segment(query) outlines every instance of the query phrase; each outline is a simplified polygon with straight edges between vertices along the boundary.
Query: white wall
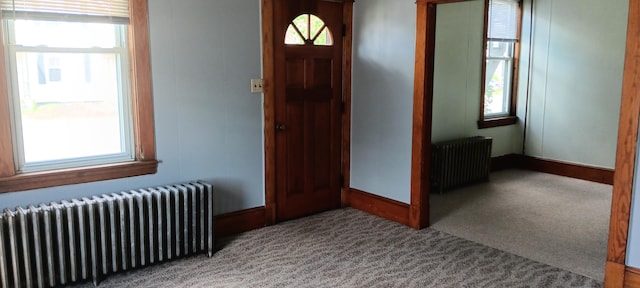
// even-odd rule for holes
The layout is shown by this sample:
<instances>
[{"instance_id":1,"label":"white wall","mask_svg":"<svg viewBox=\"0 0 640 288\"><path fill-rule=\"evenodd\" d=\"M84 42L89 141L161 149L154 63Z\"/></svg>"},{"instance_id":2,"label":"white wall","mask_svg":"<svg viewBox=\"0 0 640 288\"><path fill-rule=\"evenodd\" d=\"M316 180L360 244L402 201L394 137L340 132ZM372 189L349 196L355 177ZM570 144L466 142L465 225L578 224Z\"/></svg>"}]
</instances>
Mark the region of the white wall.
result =
<instances>
[{"instance_id":1,"label":"white wall","mask_svg":"<svg viewBox=\"0 0 640 288\"><path fill-rule=\"evenodd\" d=\"M432 140L435 142L473 136L487 136L493 138L492 151L492 157L521 152L522 143L522 128L519 124L487 129L477 129L477 120L479 119L481 98L483 42L484 1L476 0L473 1L437 5L435 52Z\"/></svg>"},{"instance_id":2,"label":"white wall","mask_svg":"<svg viewBox=\"0 0 640 288\"><path fill-rule=\"evenodd\" d=\"M414 0L361 0L354 3L353 95L351 149L351 187L406 203L410 201L411 150L415 40L416 10Z\"/></svg>"},{"instance_id":3,"label":"white wall","mask_svg":"<svg viewBox=\"0 0 640 288\"><path fill-rule=\"evenodd\" d=\"M157 174L145 176L14 193L0 194L0 208L66 199L83 196L199 179L214 183L216 214L264 205L263 174L262 105L260 94L249 94L249 79L261 77L260 1L209 0L150 0L149 7L152 75L154 95L156 142L158 159L162 161Z\"/></svg>"},{"instance_id":4,"label":"white wall","mask_svg":"<svg viewBox=\"0 0 640 288\"><path fill-rule=\"evenodd\" d=\"M610 168L614 167L620 104L623 66L626 38L626 26L629 0L612 0L608 1L592 0L536 0L535 5L535 14L529 114L526 135L526 154L533 156L595 166ZM521 77L522 84L526 77Z\"/></svg>"}]
</instances>

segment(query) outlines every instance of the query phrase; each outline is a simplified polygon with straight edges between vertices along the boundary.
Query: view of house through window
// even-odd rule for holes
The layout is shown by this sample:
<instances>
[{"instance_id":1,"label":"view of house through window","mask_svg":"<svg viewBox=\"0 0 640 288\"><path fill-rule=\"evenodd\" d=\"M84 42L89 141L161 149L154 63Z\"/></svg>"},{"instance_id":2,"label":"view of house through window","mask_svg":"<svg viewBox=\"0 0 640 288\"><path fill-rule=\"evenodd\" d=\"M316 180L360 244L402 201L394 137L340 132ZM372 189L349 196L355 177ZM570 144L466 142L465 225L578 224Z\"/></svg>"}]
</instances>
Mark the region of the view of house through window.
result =
<instances>
[{"instance_id":1,"label":"view of house through window","mask_svg":"<svg viewBox=\"0 0 640 288\"><path fill-rule=\"evenodd\" d=\"M8 46L8 70L10 91L13 109L16 158L20 171L24 172L118 162L133 160L132 132L128 76L127 24L72 22L13 18L9 16L4 25Z\"/></svg>"},{"instance_id":2,"label":"view of house through window","mask_svg":"<svg viewBox=\"0 0 640 288\"><path fill-rule=\"evenodd\" d=\"M484 105L484 118L508 116L512 113L511 109L514 93L513 88L516 48L516 44L518 40L519 9L519 1L515 0L490 0L489 5L487 29L487 39L485 55L485 70L484 93L483 97Z\"/></svg>"}]
</instances>

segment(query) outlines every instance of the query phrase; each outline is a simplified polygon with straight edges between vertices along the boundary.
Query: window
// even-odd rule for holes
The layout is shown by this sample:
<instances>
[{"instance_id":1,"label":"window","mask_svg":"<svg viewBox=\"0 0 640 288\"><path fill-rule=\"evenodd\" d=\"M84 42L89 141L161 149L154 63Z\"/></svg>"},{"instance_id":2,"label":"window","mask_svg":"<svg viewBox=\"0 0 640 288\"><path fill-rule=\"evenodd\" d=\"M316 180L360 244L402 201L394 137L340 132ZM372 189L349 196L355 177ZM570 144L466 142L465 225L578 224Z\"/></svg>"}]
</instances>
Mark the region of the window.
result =
<instances>
[{"instance_id":1,"label":"window","mask_svg":"<svg viewBox=\"0 0 640 288\"><path fill-rule=\"evenodd\" d=\"M478 123L479 128L486 128L512 124L517 121L515 114L517 75L519 48L519 33L521 17L521 2L516 0L488 0L488 5L486 17L486 39L485 44L482 95L480 119Z\"/></svg>"},{"instance_id":2,"label":"window","mask_svg":"<svg viewBox=\"0 0 640 288\"><path fill-rule=\"evenodd\" d=\"M62 168L111 163L133 160L132 133L128 68L128 58L126 38L127 32L126 25L118 23L99 23L67 22L63 20L50 20L33 15L25 19L8 15L4 23L9 63L7 69L9 92L13 118L13 135L18 171L27 172L50 170L55 167ZM89 82L85 81L85 56L96 59L89 69L100 75ZM44 60L46 74L44 84L39 78L36 64L40 55ZM64 36L73 33L73 39Z\"/></svg>"},{"instance_id":3,"label":"window","mask_svg":"<svg viewBox=\"0 0 640 288\"><path fill-rule=\"evenodd\" d=\"M156 173L157 166L154 143L148 41L147 0L89 0L67 1L32 0L0 0L2 12L3 52L5 61L0 61L0 121L0 192L14 191Z\"/></svg>"},{"instance_id":4,"label":"window","mask_svg":"<svg viewBox=\"0 0 640 288\"><path fill-rule=\"evenodd\" d=\"M333 45L333 40L331 32L324 22L317 16L310 14L302 14L295 18L290 25L289 25L285 35L285 44L292 45L304 45L327 46Z\"/></svg>"}]
</instances>

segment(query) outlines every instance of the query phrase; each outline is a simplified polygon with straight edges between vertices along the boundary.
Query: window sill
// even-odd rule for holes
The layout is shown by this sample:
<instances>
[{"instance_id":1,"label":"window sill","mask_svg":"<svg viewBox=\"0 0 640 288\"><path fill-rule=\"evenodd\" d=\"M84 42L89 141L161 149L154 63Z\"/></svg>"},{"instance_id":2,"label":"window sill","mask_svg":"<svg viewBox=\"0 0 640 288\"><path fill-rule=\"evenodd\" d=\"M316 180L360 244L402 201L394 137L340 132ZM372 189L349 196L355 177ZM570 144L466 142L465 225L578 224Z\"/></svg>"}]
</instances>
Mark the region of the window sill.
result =
<instances>
[{"instance_id":1,"label":"window sill","mask_svg":"<svg viewBox=\"0 0 640 288\"><path fill-rule=\"evenodd\" d=\"M516 116L503 116L505 117L500 117L483 119L478 121L477 124L478 129L482 129L498 127L503 126L513 125L517 123L518 121L518 117Z\"/></svg>"},{"instance_id":2,"label":"window sill","mask_svg":"<svg viewBox=\"0 0 640 288\"><path fill-rule=\"evenodd\" d=\"M0 177L0 193L13 192L50 187L99 181L151 174L155 174L157 171L158 161L153 160L151 161L139 161L105 165L67 169L21 174L5 177Z\"/></svg>"}]
</instances>

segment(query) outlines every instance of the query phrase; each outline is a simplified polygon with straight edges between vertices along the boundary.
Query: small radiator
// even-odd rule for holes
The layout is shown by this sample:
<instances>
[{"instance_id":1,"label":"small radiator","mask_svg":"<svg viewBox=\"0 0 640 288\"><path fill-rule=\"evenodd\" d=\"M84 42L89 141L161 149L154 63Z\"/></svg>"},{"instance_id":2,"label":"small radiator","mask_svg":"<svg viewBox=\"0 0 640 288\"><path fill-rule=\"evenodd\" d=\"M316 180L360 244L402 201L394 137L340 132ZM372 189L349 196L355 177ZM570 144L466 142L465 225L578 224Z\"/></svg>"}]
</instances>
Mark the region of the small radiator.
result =
<instances>
[{"instance_id":1,"label":"small radiator","mask_svg":"<svg viewBox=\"0 0 640 288\"><path fill-rule=\"evenodd\" d=\"M441 193L445 190L467 184L484 180L488 180L490 169L492 138L488 137L478 136L442 142L432 144L432 186L434 190Z\"/></svg>"},{"instance_id":2,"label":"small radiator","mask_svg":"<svg viewBox=\"0 0 640 288\"><path fill-rule=\"evenodd\" d=\"M214 249L213 220L213 187L201 181L182 184L116 193L55 203L19 207L14 210L5 209L0 215L0 287L52 287L90 280L96 285L107 275L193 254L205 252L211 257Z\"/></svg>"}]
</instances>

